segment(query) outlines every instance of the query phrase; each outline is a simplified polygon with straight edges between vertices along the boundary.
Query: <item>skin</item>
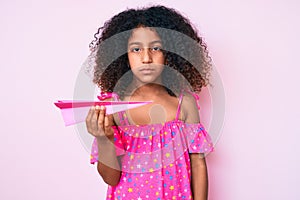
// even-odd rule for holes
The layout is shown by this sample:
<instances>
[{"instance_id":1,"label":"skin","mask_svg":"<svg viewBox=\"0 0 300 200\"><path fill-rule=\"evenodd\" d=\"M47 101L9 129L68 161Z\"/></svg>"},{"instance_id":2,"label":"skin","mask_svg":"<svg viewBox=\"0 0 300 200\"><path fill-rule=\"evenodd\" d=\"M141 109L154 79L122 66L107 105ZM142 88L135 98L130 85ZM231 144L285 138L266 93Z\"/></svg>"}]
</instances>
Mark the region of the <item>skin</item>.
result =
<instances>
[{"instance_id":1,"label":"skin","mask_svg":"<svg viewBox=\"0 0 300 200\"><path fill-rule=\"evenodd\" d=\"M196 200L206 200L208 197L208 179L207 168L205 158L203 154L195 153L191 153L193 154L188 154L190 155L191 165L191 187L193 194L193 199ZM186 96L182 102L182 108L184 121L191 124L200 122L200 120L198 112L197 105L194 98L191 96Z\"/></svg>"},{"instance_id":2,"label":"skin","mask_svg":"<svg viewBox=\"0 0 300 200\"><path fill-rule=\"evenodd\" d=\"M176 115L178 104L178 99L169 95L165 89L161 84L161 74L163 70L165 61L162 50L162 43L156 32L146 27L139 27L134 30L128 42L128 60L134 77L128 89L130 95L124 97L124 101L153 101L153 103L133 109L128 110L127 113L130 124L140 124L163 123L169 121L174 120ZM106 183L113 186L118 184L121 176L119 156L117 157L113 143L114 133L112 126L119 124L118 120L114 121L113 115L105 115L105 107L97 107L91 108L86 119L86 124L88 132L96 138L98 143L99 159L97 166L98 172ZM191 164L191 186L193 193L193 199L198 200L203 200L207 199L208 187L207 169L205 159L202 154L190 154ZM198 110L192 97L188 97L183 100L181 107L180 119L188 123L195 123L199 122ZM158 118L155 116L161 116L162 112L165 116ZM148 115L144 113L149 113Z\"/></svg>"},{"instance_id":3,"label":"skin","mask_svg":"<svg viewBox=\"0 0 300 200\"><path fill-rule=\"evenodd\" d=\"M113 186L118 184L121 174L120 169L120 165L118 157L117 158L115 148L113 144L114 132L112 126L114 124L112 115L105 115L105 106L97 107L91 107L87 116L86 121L86 125L88 132L94 136L97 140L98 146L98 153L99 151L98 158L99 162L97 162L97 169L99 173L103 179L106 183Z\"/></svg>"},{"instance_id":4,"label":"skin","mask_svg":"<svg viewBox=\"0 0 300 200\"><path fill-rule=\"evenodd\" d=\"M162 43L157 33L148 28L141 27L134 30L131 36L128 41L128 58L130 67L132 72L134 76L132 84L137 88L145 84L152 83L161 83L161 74L163 70L165 61L163 53L161 50L162 48Z\"/></svg>"}]
</instances>

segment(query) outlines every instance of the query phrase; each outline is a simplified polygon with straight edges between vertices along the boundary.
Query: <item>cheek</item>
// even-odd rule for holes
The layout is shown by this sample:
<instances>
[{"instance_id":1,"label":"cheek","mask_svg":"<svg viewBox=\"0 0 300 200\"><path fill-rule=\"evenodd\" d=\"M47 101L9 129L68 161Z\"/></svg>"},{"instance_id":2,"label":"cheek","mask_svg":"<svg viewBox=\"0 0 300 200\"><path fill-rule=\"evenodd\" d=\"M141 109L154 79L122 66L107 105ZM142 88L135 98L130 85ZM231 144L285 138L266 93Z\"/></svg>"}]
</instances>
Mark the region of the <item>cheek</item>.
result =
<instances>
[{"instance_id":1,"label":"cheek","mask_svg":"<svg viewBox=\"0 0 300 200\"><path fill-rule=\"evenodd\" d=\"M130 67L131 68L135 67L139 65L140 65L139 58L137 55L132 54L128 54L128 59Z\"/></svg>"},{"instance_id":2,"label":"cheek","mask_svg":"<svg viewBox=\"0 0 300 200\"><path fill-rule=\"evenodd\" d=\"M160 67L160 74L163 72L164 68L164 66Z\"/></svg>"},{"instance_id":3,"label":"cheek","mask_svg":"<svg viewBox=\"0 0 300 200\"><path fill-rule=\"evenodd\" d=\"M165 59L163 55L158 56L155 60L156 60L156 63L161 64L165 64Z\"/></svg>"}]
</instances>

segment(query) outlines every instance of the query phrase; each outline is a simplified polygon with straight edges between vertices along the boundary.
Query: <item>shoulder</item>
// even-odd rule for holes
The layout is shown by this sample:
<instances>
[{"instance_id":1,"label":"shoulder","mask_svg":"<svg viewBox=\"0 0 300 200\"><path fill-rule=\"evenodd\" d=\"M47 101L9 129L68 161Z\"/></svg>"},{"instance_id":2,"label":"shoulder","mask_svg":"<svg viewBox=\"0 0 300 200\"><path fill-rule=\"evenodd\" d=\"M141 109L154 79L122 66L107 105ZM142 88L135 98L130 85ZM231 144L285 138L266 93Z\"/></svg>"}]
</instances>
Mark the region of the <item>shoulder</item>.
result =
<instances>
[{"instance_id":1,"label":"shoulder","mask_svg":"<svg viewBox=\"0 0 300 200\"><path fill-rule=\"evenodd\" d=\"M184 120L187 123L200 123L199 112L197 104L196 94L195 94L191 92L184 92L182 98L181 107Z\"/></svg>"}]
</instances>

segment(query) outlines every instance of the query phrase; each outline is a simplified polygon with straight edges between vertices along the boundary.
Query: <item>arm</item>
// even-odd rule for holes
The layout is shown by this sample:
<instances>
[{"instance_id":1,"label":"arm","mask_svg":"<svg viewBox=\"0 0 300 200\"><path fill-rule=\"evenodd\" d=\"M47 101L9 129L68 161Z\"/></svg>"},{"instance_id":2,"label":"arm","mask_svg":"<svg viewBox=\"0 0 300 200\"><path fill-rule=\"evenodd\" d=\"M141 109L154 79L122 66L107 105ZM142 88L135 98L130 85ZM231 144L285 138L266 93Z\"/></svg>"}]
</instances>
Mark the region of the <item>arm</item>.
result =
<instances>
[{"instance_id":1,"label":"arm","mask_svg":"<svg viewBox=\"0 0 300 200\"><path fill-rule=\"evenodd\" d=\"M106 183L113 186L118 184L121 174L120 169L120 165L118 159L116 155L114 143L114 131L112 125L114 124L112 115L105 115L105 108L103 107L99 108L99 106L91 108L86 119L86 124L88 132L94 136L97 140L98 148L98 160L97 169L100 175Z\"/></svg>"},{"instance_id":2,"label":"arm","mask_svg":"<svg viewBox=\"0 0 300 200\"><path fill-rule=\"evenodd\" d=\"M193 195L193 199L196 200L207 200L208 196L208 181L207 168L205 158L203 153L190 153L189 156L190 156L191 168L191 187ZM189 94L188 94L184 96L184 98L182 104L183 109L186 123L192 123L190 124L198 123L200 122L200 118L198 109L197 104L194 97L193 97Z\"/></svg>"},{"instance_id":3,"label":"arm","mask_svg":"<svg viewBox=\"0 0 300 200\"><path fill-rule=\"evenodd\" d=\"M116 155L115 148L113 144L113 141L106 139L97 138L98 146L98 159L97 168L98 172L103 179L105 183L110 184L108 185L114 186L118 184L120 179L121 174L120 170L120 166L118 158Z\"/></svg>"},{"instance_id":4,"label":"arm","mask_svg":"<svg viewBox=\"0 0 300 200\"><path fill-rule=\"evenodd\" d=\"M191 177L192 179L191 186L193 194L193 199L196 200L207 200L208 194L208 180L207 169L205 159L203 155L201 154L197 154L192 153L194 154L190 154L191 164Z\"/></svg>"}]
</instances>

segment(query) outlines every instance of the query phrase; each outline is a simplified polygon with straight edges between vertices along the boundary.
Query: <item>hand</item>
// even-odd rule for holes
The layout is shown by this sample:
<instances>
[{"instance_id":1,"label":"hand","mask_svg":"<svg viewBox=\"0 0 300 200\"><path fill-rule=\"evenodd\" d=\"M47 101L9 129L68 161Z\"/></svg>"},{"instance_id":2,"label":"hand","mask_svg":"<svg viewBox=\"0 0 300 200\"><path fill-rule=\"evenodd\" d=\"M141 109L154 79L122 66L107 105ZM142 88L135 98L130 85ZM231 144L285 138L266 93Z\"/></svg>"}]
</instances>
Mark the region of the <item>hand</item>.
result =
<instances>
[{"instance_id":1,"label":"hand","mask_svg":"<svg viewBox=\"0 0 300 200\"><path fill-rule=\"evenodd\" d=\"M113 123L114 124L112 115L106 115L106 111L104 106L99 107L98 104L95 108L95 106L91 107L88 114L86 118L86 123L87 131L92 135L98 139L96 140L103 141L107 139L107 138L111 141L113 141L114 135L114 130L112 127Z\"/></svg>"}]
</instances>

